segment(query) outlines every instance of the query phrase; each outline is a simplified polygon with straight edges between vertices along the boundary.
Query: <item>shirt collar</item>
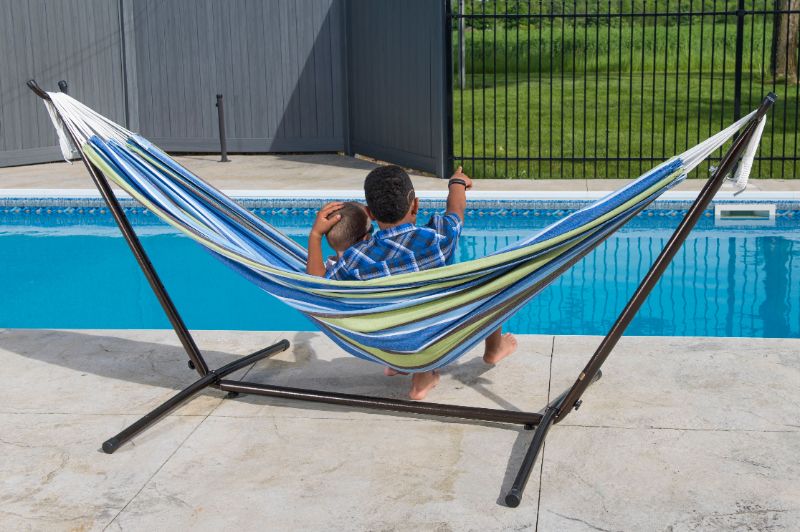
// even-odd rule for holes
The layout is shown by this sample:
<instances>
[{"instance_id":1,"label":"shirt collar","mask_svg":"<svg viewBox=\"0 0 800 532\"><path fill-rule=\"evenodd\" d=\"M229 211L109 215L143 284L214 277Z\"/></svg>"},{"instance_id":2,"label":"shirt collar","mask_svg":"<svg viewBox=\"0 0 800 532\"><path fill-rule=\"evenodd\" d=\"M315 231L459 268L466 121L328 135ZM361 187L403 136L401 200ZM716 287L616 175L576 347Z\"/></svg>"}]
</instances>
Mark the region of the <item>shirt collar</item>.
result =
<instances>
[{"instance_id":1,"label":"shirt collar","mask_svg":"<svg viewBox=\"0 0 800 532\"><path fill-rule=\"evenodd\" d=\"M374 239L379 240L393 237L410 232L416 227L415 224L410 223L406 223L401 225L386 229L377 231L373 236Z\"/></svg>"}]
</instances>

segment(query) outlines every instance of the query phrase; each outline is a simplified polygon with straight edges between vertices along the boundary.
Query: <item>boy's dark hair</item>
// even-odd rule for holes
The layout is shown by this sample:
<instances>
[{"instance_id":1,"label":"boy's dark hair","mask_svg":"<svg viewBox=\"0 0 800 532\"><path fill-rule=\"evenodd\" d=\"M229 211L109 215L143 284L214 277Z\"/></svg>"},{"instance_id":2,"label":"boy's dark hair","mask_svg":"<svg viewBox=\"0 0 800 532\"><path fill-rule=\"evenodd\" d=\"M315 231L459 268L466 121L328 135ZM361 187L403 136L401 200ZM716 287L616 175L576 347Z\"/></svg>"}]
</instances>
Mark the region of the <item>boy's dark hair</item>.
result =
<instances>
[{"instance_id":1,"label":"boy's dark hair","mask_svg":"<svg viewBox=\"0 0 800 532\"><path fill-rule=\"evenodd\" d=\"M414 189L410 178L406 172L398 166L392 165L387 165L373 169L367 176L364 183L364 187L367 204L373 216L379 221L385 223L395 223L402 219L408 211L414 199Z\"/></svg>"},{"instance_id":2,"label":"boy's dark hair","mask_svg":"<svg viewBox=\"0 0 800 532\"><path fill-rule=\"evenodd\" d=\"M357 203L351 202L345 202L341 208L333 213L329 216L341 215L341 219L334 225L326 235L329 245L336 251L343 251L362 239L369 231L369 218L363 206Z\"/></svg>"}]
</instances>

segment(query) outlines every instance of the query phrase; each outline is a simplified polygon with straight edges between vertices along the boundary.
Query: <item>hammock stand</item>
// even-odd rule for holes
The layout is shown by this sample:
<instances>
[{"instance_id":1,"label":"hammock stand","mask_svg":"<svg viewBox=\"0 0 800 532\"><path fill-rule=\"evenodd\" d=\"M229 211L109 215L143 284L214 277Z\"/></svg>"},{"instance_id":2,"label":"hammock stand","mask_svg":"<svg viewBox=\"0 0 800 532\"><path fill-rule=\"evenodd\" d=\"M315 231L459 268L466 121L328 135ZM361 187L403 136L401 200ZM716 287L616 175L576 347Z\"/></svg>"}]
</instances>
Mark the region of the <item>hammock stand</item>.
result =
<instances>
[{"instance_id":1,"label":"hammock stand","mask_svg":"<svg viewBox=\"0 0 800 532\"><path fill-rule=\"evenodd\" d=\"M551 426L563 420L573 409L577 410L582 404L581 397L588 387L600 378L602 365L721 186L726 176L733 171L757 129L760 121L777 99L775 94L769 93L759 106L754 116L735 139L713 174L708 180L613 325L573 384L538 413L421 402L279 386L228 379L227 375L265 358L286 350L290 345L286 339L216 369L210 369L165 288L122 209L106 177L87 157L70 131L68 133L81 158L163 309L189 358L188 366L199 374L200 378L101 445L103 452L110 454L172 410L209 386L228 392L231 399L241 393L369 409L520 425L535 431L511 488L504 498L509 508L519 505L535 461ZM48 94L32 79L26 85L43 100L51 100ZM555 278L571 266L567 265L551 273L549 277Z\"/></svg>"}]
</instances>

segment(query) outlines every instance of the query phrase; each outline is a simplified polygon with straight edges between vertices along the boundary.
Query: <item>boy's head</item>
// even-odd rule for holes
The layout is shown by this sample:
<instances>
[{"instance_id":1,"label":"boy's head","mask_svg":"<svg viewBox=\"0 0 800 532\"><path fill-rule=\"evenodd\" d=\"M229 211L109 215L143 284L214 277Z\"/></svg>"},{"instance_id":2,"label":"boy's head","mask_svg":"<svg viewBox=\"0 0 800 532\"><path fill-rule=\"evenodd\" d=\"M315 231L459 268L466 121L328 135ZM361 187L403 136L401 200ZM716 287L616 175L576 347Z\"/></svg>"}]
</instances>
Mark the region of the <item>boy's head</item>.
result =
<instances>
[{"instance_id":1,"label":"boy's head","mask_svg":"<svg viewBox=\"0 0 800 532\"><path fill-rule=\"evenodd\" d=\"M350 202L345 202L341 208L333 213L329 216L341 215L341 219L334 225L326 235L329 244L333 249L339 253L343 252L354 244L364 239L370 233L371 223L364 207L358 203Z\"/></svg>"},{"instance_id":2,"label":"boy's head","mask_svg":"<svg viewBox=\"0 0 800 532\"><path fill-rule=\"evenodd\" d=\"M394 224L403 219L416 205L416 200L413 185L409 176L401 167L393 165L387 165L373 169L367 176L364 183L364 187L367 204L371 215L379 222L387 224Z\"/></svg>"}]
</instances>

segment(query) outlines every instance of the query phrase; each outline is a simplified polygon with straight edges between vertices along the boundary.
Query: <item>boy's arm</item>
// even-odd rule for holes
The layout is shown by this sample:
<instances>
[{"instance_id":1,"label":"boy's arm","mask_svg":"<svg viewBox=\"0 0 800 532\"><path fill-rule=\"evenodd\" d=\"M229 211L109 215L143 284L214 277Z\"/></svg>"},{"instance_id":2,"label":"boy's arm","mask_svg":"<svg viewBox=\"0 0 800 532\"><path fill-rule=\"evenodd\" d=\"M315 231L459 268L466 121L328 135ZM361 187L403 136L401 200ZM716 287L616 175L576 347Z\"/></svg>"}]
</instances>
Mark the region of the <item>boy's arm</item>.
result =
<instances>
[{"instance_id":1,"label":"boy's arm","mask_svg":"<svg viewBox=\"0 0 800 532\"><path fill-rule=\"evenodd\" d=\"M324 205L317 215L309 235L308 254L306 272L311 275L324 277L326 272L322 251L322 238L341 218L341 214L330 215L342 207L343 202L334 202Z\"/></svg>"},{"instance_id":2,"label":"boy's arm","mask_svg":"<svg viewBox=\"0 0 800 532\"><path fill-rule=\"evenodd\" d=\"M472 182L470 178L462 172L462 168L460 165L448 183L448 194L446 208L446 213L455 213L463 223L466 207L466 191L472 187ZM463 181L463 185L458 180Z\"/></svg>"}]
</instances>

